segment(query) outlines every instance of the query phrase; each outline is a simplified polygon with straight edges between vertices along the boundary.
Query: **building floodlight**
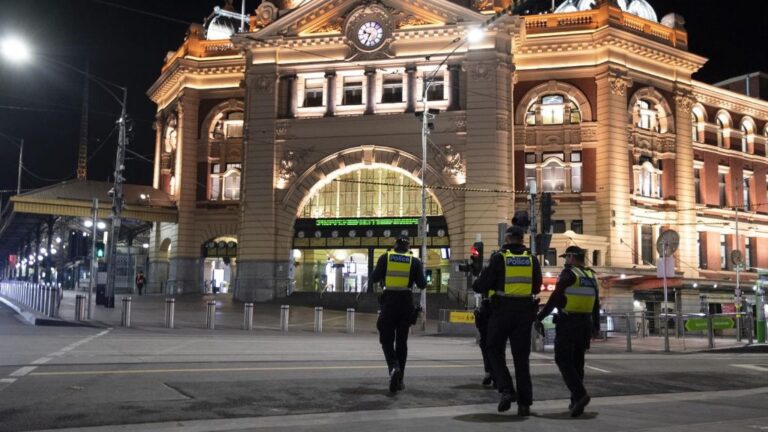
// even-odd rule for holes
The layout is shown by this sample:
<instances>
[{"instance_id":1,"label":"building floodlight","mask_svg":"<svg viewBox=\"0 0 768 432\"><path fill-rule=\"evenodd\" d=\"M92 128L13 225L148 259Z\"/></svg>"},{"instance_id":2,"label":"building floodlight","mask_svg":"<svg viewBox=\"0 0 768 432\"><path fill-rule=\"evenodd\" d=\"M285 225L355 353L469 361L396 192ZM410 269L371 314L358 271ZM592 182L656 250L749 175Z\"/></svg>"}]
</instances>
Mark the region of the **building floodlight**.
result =
<instances>
[{"instance_id":1,"label":"building floodlight","mask_svg":"<svg viewBox=\"0 0 768 432\"><path fill-rule=\"evenodd\" d=\"M479 28L476 27L471 29L467 35L467 40L471 43L475 43L481 41L484 37L484 31Z\"/></svg>"}]
</instances>

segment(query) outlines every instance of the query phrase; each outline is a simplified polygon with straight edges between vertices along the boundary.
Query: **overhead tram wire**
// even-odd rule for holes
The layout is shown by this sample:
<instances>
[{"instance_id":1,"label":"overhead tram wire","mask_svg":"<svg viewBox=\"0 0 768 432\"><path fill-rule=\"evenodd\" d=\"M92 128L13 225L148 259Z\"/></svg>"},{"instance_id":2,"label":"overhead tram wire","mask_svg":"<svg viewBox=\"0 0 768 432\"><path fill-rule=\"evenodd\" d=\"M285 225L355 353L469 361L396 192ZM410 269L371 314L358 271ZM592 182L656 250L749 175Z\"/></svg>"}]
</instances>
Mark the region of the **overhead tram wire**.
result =
<instances>
[{"instance_id":1,"label":"overhead tram wire","mask_svg":"<svg viewBox=\"0 0 768 432\"><path fill-rule=\"evenodd\" d=\"M91 0L92 2L116 8L125 10L139 14L144 15L163 20L179 24L188 25L194 24L193 23L183 20L140 9L131 7L105 0Z\"/></svg>"}]
</instances>

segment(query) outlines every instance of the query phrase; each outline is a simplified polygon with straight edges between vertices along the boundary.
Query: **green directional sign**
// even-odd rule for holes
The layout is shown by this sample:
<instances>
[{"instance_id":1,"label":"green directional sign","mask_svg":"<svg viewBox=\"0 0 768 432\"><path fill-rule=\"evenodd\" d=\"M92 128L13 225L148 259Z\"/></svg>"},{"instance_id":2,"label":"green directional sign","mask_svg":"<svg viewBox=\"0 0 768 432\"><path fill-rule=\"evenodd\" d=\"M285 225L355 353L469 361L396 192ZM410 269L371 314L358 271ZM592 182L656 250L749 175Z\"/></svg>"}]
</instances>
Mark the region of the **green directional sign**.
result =
<instances>
[{"instance_id":1,"label":"green directional sign","mask_svg":"<svg viewBox=\"0 0 768 432\"><path fill-rule=\"evenodd\" d=\"M700 331L707 331L707 318L693 318L686 320L685 325L686 330L691 332ZM713 330L722 330L734 328L734 322L732 318L719 316L720 317L713 317L712 320Z\"/></svg>"}]
</instances>

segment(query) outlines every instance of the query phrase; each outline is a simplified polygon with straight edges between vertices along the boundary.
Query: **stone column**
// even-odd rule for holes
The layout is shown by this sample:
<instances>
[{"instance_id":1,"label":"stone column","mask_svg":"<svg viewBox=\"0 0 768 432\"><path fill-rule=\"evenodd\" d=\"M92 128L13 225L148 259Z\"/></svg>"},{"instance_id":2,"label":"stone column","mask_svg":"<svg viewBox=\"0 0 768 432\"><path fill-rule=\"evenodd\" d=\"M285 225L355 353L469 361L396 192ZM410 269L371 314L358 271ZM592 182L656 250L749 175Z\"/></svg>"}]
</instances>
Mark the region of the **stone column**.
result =
<instances>
[{"instance_id":1,"label":"stone column","mask_svg":"<svg viewBox=\"0 0 768 432\"><path fill-rule=\"evenodd\" d=\"M175 243L172 243L169 264L169 276L168 283L173 292L179 293L202 292L199 276L200 256L200 247L195 234L195 219L197 192L197 148L199 136L199 123L198 119L199 103L199 96L197 90L185 89L178 103L178 139L175 174L176 180L176 202L178 211L177 234Z\"/></svg>"},{"instance_id":2,"label":"stone column","mask_svg":"<svg viewBox=\"0 0 768 432\"><path fill-rule=\"evenodd\" d=\"M678 226L673 228L680 234L680 245L678 251L678 261L677 270L683 270L685 277L698 277L698 272L693 269L698 268L697 232L696 227L695 194L693 176L693 166L694 156L691 132L692 124L691 111L694 101L689 89L677 88L675 94L675 123L676 129L675 166L676 170L675 175Z\"/></svg>"},{"instance_id":3,"label":"stone column","mask_svg":"<svg viewBox=\"0 0 768 432\"><path fill-rule=\"evenodd\" d=\"M632 234L630 222L630 177L632 173L629 165L628 148L626 133L627 121L627 89L631 84L631 80L626 77L626 71L611 68L607 68L596 77L597 93L597 146L596 150L597 224L596 234L608 238L608 247L605 259L605 266L622 267L632 267Z\"/></svg>"},{"instance_id":4,"label":"stone column","mask_svg":"<svg viewBox=\"0 0 768 432\"><path fill-rule=\"evenodd\" d=\"M407 77L407 87L408 95L407 100L406 113L411 113L415 111L415 106L417 98L417 80L416 75L417 69L415 65L409 64L405 69Z\"/></svg>"},{"instance_id":5,"label":"stone column","mask_svg":"<svg viewBox=\"0 0 768 432\"><path fill-rule=\"evenodd\" d=\"M234 295L238 301L267 301L276 297L285 296L289 281L288 277L290 242L278 242L275 184L277 165L276 121L277 107L275 93L277 74L276 64L249 66L246 76L246 132L244 142L243 173L241 191L237 276Z\"/></svg>"},{"instance_id":6,"label":"stone column","mask_svg":"<svg viewBox=\"0 0 768 432\"><path fill-rule=\"evenodd\" d=\"M327 100L325 117L331 117L335 116L336 100L336 73L333 71L329 71L325 73L326 85L326 102Z\"/></svg>"},{"instance_id":7,"label":"stone column","mask_svg":"<svg viewBox=\"0 0 768 432\"><path fill-rule=\"evenodd\" d=\"M157 112L153 126L154 131L155 129L155 153L154 158L153 181L153 188L160 189L160 179L161 157L161 152L163 132L163 127L162 114Z\"/></svg>"},{"instance_id":8,"label":"stone column","mask_svg":"<svg viewBox=\"0 0 768 432\"><path fill-rule=\"evenodd\" d=\"M449 64L448 66L450 87L449 100L449 105L447 109L450 111L461 110L460 95L460 72L461 66L458 64Z\"/></svg>"},{"instance_id":9,"label":"stone column","mask_svg":"<svg viewBox=\"0 0 768 432\"><path fill-rule=\"evenodd\" d=\"M286 95L287 99L286 103L287 109L286 118L295 118L297 110L297 100L298 96L296 93L296 84L297 74L292 74L285 76L286 84Z\"/></svg>"},{"instance_id":10,"label":"stone column","mask_svg":"<svg viewBox=\"0 0 768 432\"><path fill-rule=\"evenodd\" d=\"M376 68L366 68L365 73L366 78L367 76L366 95L366 108L364 114L369 115L375 114L376 94Z\"/></svg>"},{"instance_id":11,"label":"stone column","mask_svg":"<svg viewBox=\"0 0 768 432\"><path fill-rule=\"evenodd\" d=\"M513 65L511 56L507 56L494 50L478 50L467 53L465 65L467 75L466 126L467 134L466 138L467 146L464 160L466 161L466 183L465 202L469 204L464 209L463 244L458 252L453 254L456 259L464 259L479 234L489 251L496 247L499 223L509 222L511 210L509 206L512 197L507 194L496 192L478 192L471 189L502 190L510 190L510 144ZM466 285L458 277L457 284ZM451 289L459 288L452 283ZM451 231L452 243L455 234Z\"/></svg>"}]
</instances>

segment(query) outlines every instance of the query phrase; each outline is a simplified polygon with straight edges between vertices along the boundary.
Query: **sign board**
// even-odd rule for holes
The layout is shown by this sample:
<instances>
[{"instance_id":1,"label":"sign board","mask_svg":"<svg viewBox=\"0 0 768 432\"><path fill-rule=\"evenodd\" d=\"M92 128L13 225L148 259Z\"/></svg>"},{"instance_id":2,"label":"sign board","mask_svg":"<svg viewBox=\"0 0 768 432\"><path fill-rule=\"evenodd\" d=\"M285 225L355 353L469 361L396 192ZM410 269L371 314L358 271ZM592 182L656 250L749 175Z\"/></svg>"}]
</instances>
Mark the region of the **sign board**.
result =
<instances>
[{"instance_id":1,"label":"sign board","mask_svg":"<svg viewBox=\"0 0 768 432\"><path fill-rule=\"evenodd\" d=\"M673 256L671 256L664 258L659 258L657 261L657 278L664 278L666 273L666 278L671 278L675 277L675 260Z\"/></svg>"},{"instance_id":2,"label":"sign board","mask_svg":"<svg viewBox=\"0 0 768 432\"><path fill-rule=\"evenodd\" d=\"M457 311L451 311L449 314L449 322L453 323L474 324L475 320L474 312L470 311L469 312Z\"/></svg>"},{"instance_id":3,"label":"sign board","mask_svg":"<svg viewBox=\"0 0 768 432\"><path fill-rule=\"evenodd\" d=\"M697 331L707 331L707 318L692 318L685 321L685 329L692 332ZM732 318L728 317L716 316L718 317L712 317L713 330L722 330L734 328L734 322Z\"/></svg>"},{"instance_id":4,"label":"sign board","mask_svg":"<svg viewBox=\"0 0 768 432\"><path fill-rule=\"evenodd\" d=\"M736 313L736 305L732 303L725 303L721 305L723 314L724 313Z\"/></svg>"}]
</instances>

